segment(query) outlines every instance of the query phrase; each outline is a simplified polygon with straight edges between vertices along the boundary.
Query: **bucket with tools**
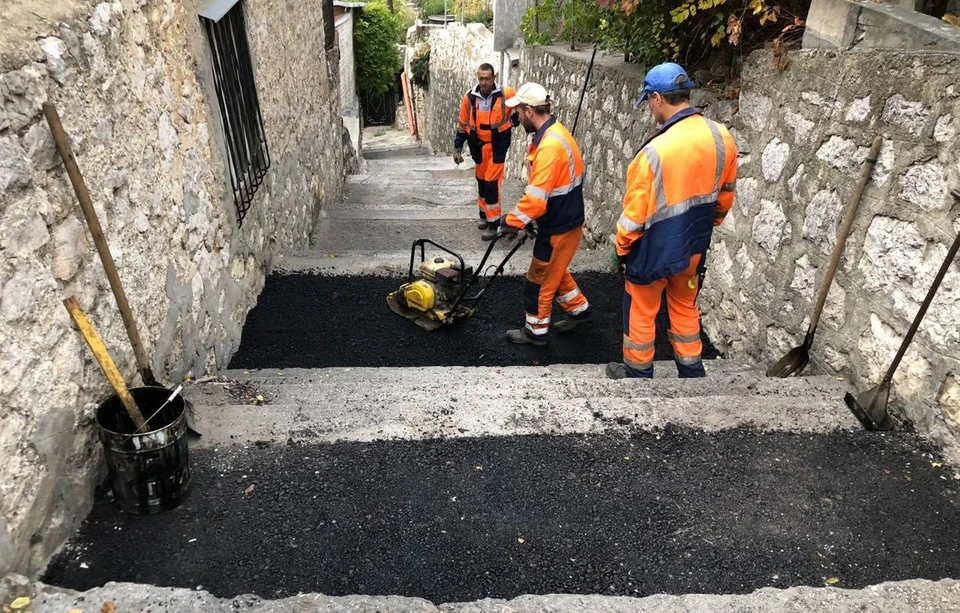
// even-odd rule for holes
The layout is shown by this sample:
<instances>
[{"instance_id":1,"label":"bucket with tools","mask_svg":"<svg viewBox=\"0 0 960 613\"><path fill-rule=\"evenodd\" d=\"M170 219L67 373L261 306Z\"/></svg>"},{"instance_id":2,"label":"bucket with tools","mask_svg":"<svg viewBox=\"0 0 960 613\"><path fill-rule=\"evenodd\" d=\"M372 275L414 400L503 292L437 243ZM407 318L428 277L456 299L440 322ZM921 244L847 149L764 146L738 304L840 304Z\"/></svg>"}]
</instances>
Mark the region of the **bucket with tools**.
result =
<instances>
[{"instance_id":1,"label":"bucket with tools","mask_svg":"<svg viewBox=\"0 0 960 613\"><path fill-rule=\"evenodd\" d=\"M63 301L66 308L115 392L97 408L96 418L108 468L108 476L116 501L123 510L137 514L151 514L176 507L188 492L190 483L187 432L192 430L187 422L188 404L181 395L182 385L171 391L157 383L150 368L139 332L93 204L55 107L51 102L44 102L43 110L59 153L88 225L116 301L130 341L144 387L129 389L100 336L74 296Z\"/></svg>"},{"instance_id":2,"label":"bucket with tools","mask_svg":"<svg viewBox=\"0 0 960 613\"><path fill-rule=\"evenodd\" d=\"M96 414L100 440L103 446L113 493L118 504L126 512L137 514L151 514L175 508L189 491L190 477L185 405L178 389L173 392L161 386L146 386L127 390L141 410L153 415L146 420L142 428L138 428L126 411L119 395L115 394L99 405Z\"/></svg>"}]
</instances>

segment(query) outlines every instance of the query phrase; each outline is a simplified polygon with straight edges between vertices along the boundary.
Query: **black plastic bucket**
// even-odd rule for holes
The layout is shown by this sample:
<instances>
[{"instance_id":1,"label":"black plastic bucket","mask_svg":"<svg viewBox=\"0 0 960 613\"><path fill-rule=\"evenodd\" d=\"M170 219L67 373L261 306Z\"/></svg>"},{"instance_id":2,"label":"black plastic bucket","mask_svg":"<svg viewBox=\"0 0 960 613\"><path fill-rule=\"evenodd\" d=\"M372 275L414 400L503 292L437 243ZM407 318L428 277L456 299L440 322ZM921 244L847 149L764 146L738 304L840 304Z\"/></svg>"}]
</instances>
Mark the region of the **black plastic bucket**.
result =
<instances>
[{"instance_id":1,"label":"black plastic bucket","mask_svg":"<svg viewBox=\"0 0 960 613\"><path fill-rule=\"evenodd\" d=\"M98 407L96 415L100 440L103 445L113 493L117 502L124 511L136 514L152 514L172 509L179 505L189 490L190 478L188 455L187 423L184 399L179 393L157 416L151 417L171 395L172 390L159 386L148 386L129 389L148 424L139 433L133 434L136 428L118 396L114 394Z\"/></svg>"}]
</instances>

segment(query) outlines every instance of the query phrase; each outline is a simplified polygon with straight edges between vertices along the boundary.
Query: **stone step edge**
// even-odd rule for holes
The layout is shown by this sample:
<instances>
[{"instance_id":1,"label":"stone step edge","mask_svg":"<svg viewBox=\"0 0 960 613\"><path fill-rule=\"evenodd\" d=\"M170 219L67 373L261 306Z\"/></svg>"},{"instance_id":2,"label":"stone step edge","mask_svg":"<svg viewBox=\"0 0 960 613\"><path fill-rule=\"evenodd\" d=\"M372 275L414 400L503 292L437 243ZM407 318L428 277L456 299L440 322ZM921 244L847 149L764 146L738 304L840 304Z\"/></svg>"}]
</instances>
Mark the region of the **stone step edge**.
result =
<instances>
[{"instance_id":1,"label":"stone step edge","mask_svg":"<svg viewBox=\"0 0 960 613\"><path fill-rule=\"evenodd\" d=\"M935 581L920 579L886 582L859 589L845 589L841 587L819 587L763 588L749 594L735 595L690 594L680 595L658 594L639 598L611 596L562 594L521 596L510 600L490 599L459 603L434 604L424 599L398 596L371 596L355 595L334 597L313 593L268 601L251 594L219 599L206 591L128 583L108 583L104 586L81 592L30 581L20 575L7 575L0 584L0 603L9 603L19 596L31 599L30 608L37 613L99 609L106 603L113 603L117 611L141 611L152 610L205 613L233 613L238 610L260 613L290 613L308 611L355 613L538 613L545 611L556 613L732 613L748 610L776 612L813 611L820 613L853 613L868 610L883 611L887 613L943 613L960 611L960 581L949 579Z\"/></svg>"},{"instance_id":2,"label":"stone step edge","mask_svg":"<svg viewBox=\"0 0 960 613\"><path fill-rule=\"evenodd\" d=\"M483 376L491 373L515 376L552 378L559 377L569 377L602 378L606 363L576 364L561 363L548 365L473 366L424 366L362 367L338 366L315 368L294 368L228 369L221 370L218 375L203 377L194 383L221 380L289 380L348 372L372 376L393 371L416 372L427 374L444 371L461 373L468 372ZM719 358L704 361L708 377L712 374L732 375L737 374L752 375L765 378L766 366ZM654 364L655 380L667 379L678 380L675 363L671 360L656 360ZM784 382L836 377L820 374L788 378Z\"/></svg>"},{"instance_id":3,"label":"stone step edge","mask_svg":"<svg viewBox=\"0 0 960 613\"><path fill-rule=\"evenodd\" d=\"M761 433L784 432L806 435L816 435L844 431L861 431L862 427L840 399L705 396L692 398L637 398L628 403L621 398L559 400L539 399L523 400L467 401L424 408L419 401L394 402L322 400L279 398L268 404L205 403L202 398L193 398L192 426L204 435L197 444L206 447L240 442L293 440L319 443L493 437L629 434L638 431L661 432L672 426L710 432L747 428Z\"/></svg>"}]
</instances>

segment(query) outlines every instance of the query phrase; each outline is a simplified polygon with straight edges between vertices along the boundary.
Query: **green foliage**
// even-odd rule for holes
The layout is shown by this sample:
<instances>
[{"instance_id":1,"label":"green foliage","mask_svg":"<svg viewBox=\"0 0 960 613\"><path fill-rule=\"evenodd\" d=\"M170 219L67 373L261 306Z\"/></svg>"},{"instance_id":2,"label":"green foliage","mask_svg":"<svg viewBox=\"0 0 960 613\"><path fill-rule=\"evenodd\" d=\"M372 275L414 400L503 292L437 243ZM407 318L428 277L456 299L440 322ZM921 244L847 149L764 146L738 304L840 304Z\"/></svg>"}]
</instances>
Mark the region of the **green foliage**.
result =
<instances>
[{"instance_id":1,"label":"green foliage","mask_svg":"<svg viewBox=\"0 0 960 613\"><path fill-rule=\"evenodd\" d=\"M418 15L416 11L404 2L399 0L395 0L394 5L396 18L399 23L399 33L397 39L398 44L405 44L406 40L407 30L414 25Z\"/></svg>"},{"instance_id":2,"label":"green foliage","mask_svg":"<svg viewBox=\"0 0 960 613\"><path fill-rule=\"evenodd\" d=\"M525 12L520 29L527 44L547 44L574 39L579 43L595 43L606 51L623 53L626 59L648 65L666 61L678 61L691 70L702 65L730 64L734 58L772 42L778 58L802 31L804 18L809 8L810 0L539 0ZM778 68L784 64L778 59Z\"/></svg>"},{"instance_id":3,"label":"green foliage","mask_svg":"<svg viewBox=\"0 0 960 613\"><path fill-rule=\"evenodd\" d=\"M411 60L411 79L414 84L424 89L429 88L429 72L431 49L427 43L418 48Z\"/></svg>"},{"instance_id":4,"label":"green foliage","mask_svg":"<svg viewBox=\"0 0 960 613\"><path fill-rule=\"evenodd\" d=\"M424 0L421 6L422 6L421 13L424 18L435 15L443 15L445 6L448 14L454 14L454 4L453 0L447 0L446 4L444 0Z\"/></svg>"},{"instance_id":5,"label":"green foliage","mask_svg":"<svg viewBox=\"0 0 960 613\"><path fill-rule=\"evenodd\" d=\"M402 67L402 59L396 44L403 24L388 8L382 0L373 0L367 3L357 18L354 31L354 42L356 59L358 91L363 95L377 95L387 91L393 82L396 74Z\"/></svg>"},{"instance_id":6,"label":"green foliage","mask_svg":"<svg viewBox=\"0 0 960 613\"><path fill-rule=\"evenodd\" d=\"M446 0L446 6L443 0L423 0L421 7L421 16L425 19L430 16L437 15L443 15L445 6L447 14L455 17L459 20L462 16L465 23L482 23L491 29L493 21L493 13L489 3L482 0Z\"/></svg>"}]
</instances>

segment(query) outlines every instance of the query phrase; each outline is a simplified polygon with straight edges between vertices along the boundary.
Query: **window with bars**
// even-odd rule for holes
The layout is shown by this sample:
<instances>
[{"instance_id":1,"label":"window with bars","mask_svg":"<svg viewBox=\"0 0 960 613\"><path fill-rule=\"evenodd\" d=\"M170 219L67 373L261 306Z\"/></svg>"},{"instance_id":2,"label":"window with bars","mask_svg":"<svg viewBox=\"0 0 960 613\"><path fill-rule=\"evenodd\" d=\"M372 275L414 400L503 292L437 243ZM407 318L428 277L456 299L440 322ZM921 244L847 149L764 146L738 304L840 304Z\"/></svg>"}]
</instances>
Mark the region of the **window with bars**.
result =
<instances>
[{"instance_id":1,"label":"window with bars","mask_svg":"<svg viewBox=\"0 0 960 613\"><path fill-rule=\"evenodd\" d=\"M271 162L255 85L253 69L246 32L242 3L237 0L215 0L199 13L209 41L216 94L218 99L238 222L240 228L256 192L262 183Z\"/></svg>"}]
</instances>

